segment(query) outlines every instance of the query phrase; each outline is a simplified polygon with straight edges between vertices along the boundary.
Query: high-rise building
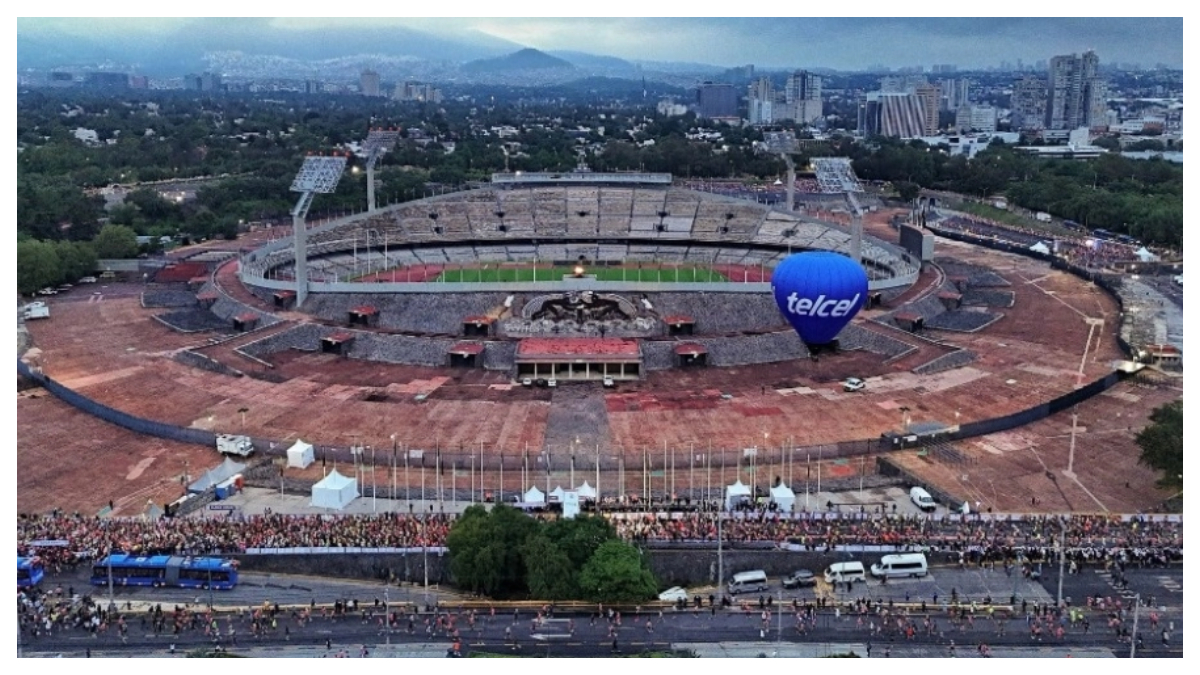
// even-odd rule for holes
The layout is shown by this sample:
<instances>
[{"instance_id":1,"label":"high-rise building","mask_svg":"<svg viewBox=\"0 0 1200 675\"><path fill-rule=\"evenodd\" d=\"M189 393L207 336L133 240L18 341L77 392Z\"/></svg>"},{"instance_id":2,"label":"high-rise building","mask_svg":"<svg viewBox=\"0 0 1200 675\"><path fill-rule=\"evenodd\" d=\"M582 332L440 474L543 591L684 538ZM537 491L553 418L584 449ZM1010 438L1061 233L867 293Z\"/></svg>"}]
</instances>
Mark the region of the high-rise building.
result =
<instances>
[{"instance_id":1,"label":"high-rise building","mask_svg":"<svg viewBox=\"0 0 1200 675\"><path fill-rule=\"evenodd\" d=\"M764 77L752 83L748 89L748 120L751 125L771 124L774 120L774 114L775 94L772 82L769 78Z\"/></svg>"},{"instance_id":2,"label":"high-rise building","mask_svg":"<svg viewBox=\"0 0 1200 675\"><path fill-rule=\"evenodd\" d=\"M1093 51L1087 51L1081 56L1073 54L1052 57L1048 69L1046 119L1046 128L1053 130L1067 130L1083 127L1102 126L1107 122L1103 118L1105 90L1104 84L1099 75L1099 58Z\"/></svg>"},{"instance_id":3,"label":"high-rise building","mask_svg":"<svg viewBox=\"0 0 1200 675\"><path fill-rule=\"evenodd\" d=\"M436 88L432 85L427 83L406 82L395 86L392 99L400 101L413 101L433 103L440 103L442 100L442 94L441 90Z\"/></svg>"},{"instance_id":4,"label":"high-rise building","mask_svg":"<svg viewBox=\"0 0 1200 675\"><path fill-rule=\"evenodd\" d=\"M942 96L943 109L953 112L958 110L959 107L970 103L970 79L966 78L960 78L956 79L943 79L939 81L939 86Z\"/></svg>"},{"instance_id":5,"label":"high-rise building","mask_svg":"<svg viewBox=\"0 0 1200 675\"><path fill-rule=\"evenodd\" d=\"M380 96L380 77L377 72L370 70L366 70L361 73L360 80L360 92L365 96L376 97Z\"/></svg>"},{"instance_id":6,"label":"high-rise building","mask_svg":"<svg viewBox=\"0 0 1200 675\"><path fill-rule=\"evenodd\" d=\"M917 138L925 135L926 120L924 108L919 98L914 93L884 92L872 92L866 94L860 103L858 126L859 132L866 136L877 135L904 138Z\"/></svg>"},{"instance_id":7,"label":"high-rise building","mask_svg":"<svg viewBox=\"0 0 1200 675\"><path fill-rule=\"evenodd\" d=\"M959 132L979 132L992 133L996 131L997 112L994 106L978 104L968 104L959 107L956 113L956 126Z\"/></svg>"},{"instance_id":8,"label":"high-rise building","mask_svg":"<svg viewBox=\"0 0 1200 675\"><path fill-rule=\"evenodd\" d=\"M823 114L822 91L822 77L805 70L798 70L791 74L786 83L784 91L784 104L787 108L784 117L808 124L813 124L822 118Z\"/></svg>"},{"instance_id":9,"label":"high-rise building","mask_svg":"<svg viewBox=\"0 0 1200 675\"><path fill-rule=\"evenodd\" d=\"M939 129L939 117L941 94L937 86L925 84L916 87L914 93L922 108L923 130L923 136L935 136Z\"/></svg>"},{"instance_id":10,"label":"high-rise building","mask_svg":"<svg viewBox=\"0 0 1200 675\"><path fill-rule=\"evenodd\" d=\"M1014 82L1011 100L1011 125L1013 130L1024 130L1039 131L1045 128L1046 116L1046 84L1044 80L1034 76L1026 76Z\"/></svg>"},{"instance_id":11,"label":"high-rise building","mask_svg":"<svg viewBox=\"0 0 1200 675\"><path fill-rule=\"evenodd\" d=\"M724 117L735 117L737 113L737 93L732 84L705 82L697 87L696 99L697 113L698 117L710 119Z\"/></svg>"}]
</instances>

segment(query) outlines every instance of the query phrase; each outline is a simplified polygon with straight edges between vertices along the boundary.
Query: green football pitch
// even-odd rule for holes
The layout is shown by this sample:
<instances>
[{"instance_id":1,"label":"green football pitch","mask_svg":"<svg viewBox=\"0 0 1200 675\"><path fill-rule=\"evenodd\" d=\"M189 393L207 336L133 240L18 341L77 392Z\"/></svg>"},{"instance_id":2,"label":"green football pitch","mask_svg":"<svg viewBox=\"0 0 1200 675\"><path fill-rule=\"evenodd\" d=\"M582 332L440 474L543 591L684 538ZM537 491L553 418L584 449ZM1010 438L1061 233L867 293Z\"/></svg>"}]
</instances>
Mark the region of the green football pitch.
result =
<instances>
[{"instance_id":1,"label":"green football pitch","mask_svg":"<svg viewBox=\"0 0 1200 675\"><path fill-rule=\"evenodd\" d=\"M706 267L670 266L669 267L637 268L587 267L585 274L595 276L598 281L658 282L666 283L699 282L723 282L729 280L723 275ZM573 274L572 267L469 267L468 268L447 270L437 277L433 282L508 282L561 281L564 276Z\"/></svg>"}]
</instances>

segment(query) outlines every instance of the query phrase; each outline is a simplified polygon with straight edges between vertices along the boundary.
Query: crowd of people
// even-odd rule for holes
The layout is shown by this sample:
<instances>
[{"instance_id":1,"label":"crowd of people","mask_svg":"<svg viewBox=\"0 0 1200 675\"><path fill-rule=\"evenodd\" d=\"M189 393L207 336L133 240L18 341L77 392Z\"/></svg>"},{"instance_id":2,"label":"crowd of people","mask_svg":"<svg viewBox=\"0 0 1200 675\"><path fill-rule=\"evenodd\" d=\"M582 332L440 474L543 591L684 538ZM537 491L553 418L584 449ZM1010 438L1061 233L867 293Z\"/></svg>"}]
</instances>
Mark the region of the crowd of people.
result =
<instances>
[{"instance_id":1,"label":"crowd of people","mask_svg":"<svg viewBox=\"0 0 1200 675\"><path fill-rule=\"evenodd\" d=\"M1114 561L1132 564L1164 564L1182 559L1182 521L1177 519L1096 515L1050 516L1005 516L986 514L957 518L881 513L784 513L763 511L724 515L720 528L712 512L607 514L621 538L646 544L707 543L715 545L719 537L730 545L766 543L791 549L819 551L844 546L890 546L943 552L974 564L1014 559L1019 556L1036 560L1052 558L1065 531L1068 558L1081 564ZM110 551L151 554L240 554L249 549L317 547L403 548L442 547L453 524L453 515L394 513L346 516L279 514L216 518L116 519L54 513L18 518L18 554L38 554L51 570L104 556Z\"/></svg>"}]
</instances>

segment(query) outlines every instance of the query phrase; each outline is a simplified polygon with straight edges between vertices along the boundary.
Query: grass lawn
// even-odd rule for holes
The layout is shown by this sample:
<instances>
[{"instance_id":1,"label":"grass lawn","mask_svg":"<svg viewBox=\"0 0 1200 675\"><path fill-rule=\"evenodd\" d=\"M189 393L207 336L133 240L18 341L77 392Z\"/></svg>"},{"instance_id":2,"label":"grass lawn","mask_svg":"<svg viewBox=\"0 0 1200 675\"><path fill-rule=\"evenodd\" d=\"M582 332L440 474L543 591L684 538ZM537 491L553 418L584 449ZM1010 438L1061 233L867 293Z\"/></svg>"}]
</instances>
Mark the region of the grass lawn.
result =
<instances>
[{"instance_id":1,"label":"grass lawn","mask_svg":"<svg viewBox=\"0 0 1200 675\"><path fill-rule=\"evenodd\" d=\"M594 275L598 281L660 282L666 283L683 282L721 282L729 280L719 273L705 267L679 266L641 268L588 267L585 274ZM574 273L571 267L507 267L472 267L445 271L433 281L440 282L508 282L559 281L565 276Z\"/></svg>"}]
</instances>

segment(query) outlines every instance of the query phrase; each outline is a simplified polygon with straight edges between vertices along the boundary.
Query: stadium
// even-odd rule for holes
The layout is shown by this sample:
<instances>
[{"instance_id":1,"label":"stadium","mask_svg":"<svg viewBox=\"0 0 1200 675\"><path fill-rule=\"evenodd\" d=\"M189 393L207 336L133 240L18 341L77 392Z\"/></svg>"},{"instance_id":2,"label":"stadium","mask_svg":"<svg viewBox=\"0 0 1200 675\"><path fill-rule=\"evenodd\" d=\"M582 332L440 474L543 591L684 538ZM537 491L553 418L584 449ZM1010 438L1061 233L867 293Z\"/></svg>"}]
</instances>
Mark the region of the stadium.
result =
<instances>
[{"instance_id":1,"label":"stadium","mask_svg":"<svg viewBox=\"0 0 1200 675\"><path fill-rule=\"evenodd\" d=\"M212 448L215 433L246 434L258 450L246 482L304 493L333 466L352 467L365 493L407 498L417 482L454 500L517 499L532 485L576 487L588 475L605 504L708 499L724 485L744 480L759 494L782 482L798 491L813 480L861 482L885 471L926 485L945 503L968 501L1014 510L1039 494L1039 508L1137 511L1154 497L1154 475L1129 458L1133 435L1115 411L1135 397L1147 405L1165 393L1127 392L1111 364L1123 357L1115 339L1121 308L1105 290L1035 259L940 239L937 260L924 260L898 243L897 223L910 215L864 197L865 208L839 208L849 175L823 178L793 211L685 187L663 174L583 174L498 174L488 186L382 207L320 223L302 222L313 195L302 196L297 228L273 228L187 250L145 283L116 283L88 295L61 298L52 323L27 326L36 352L25 356L32 375L65 402L22 399L19 509L36 511L64 505L64 495L78 494L82 512L105 510L128 516L171 500L202 470L220 463ZM869 277L870 301L827 353L812 354L783 319L770 293L770 270L787 255L813 249L860 257ZM1054 461L1067 466L1063 416L1069 408L1092 419L1091 433L1112 432L1071 481L1047 479ZM100 434L122 442L88 444L91 461L64 467L53 456ZM305 468L277 464L298 439L315 445L317 462ZM88 433L47 435L53 419L74 421ZM1146 489L1103 496L1121 478ZM866 381L863 391L847 392L840 383L851 376ZM1093 395L1114 388L1126 398Z\"/></svg>"}]
</instances>

